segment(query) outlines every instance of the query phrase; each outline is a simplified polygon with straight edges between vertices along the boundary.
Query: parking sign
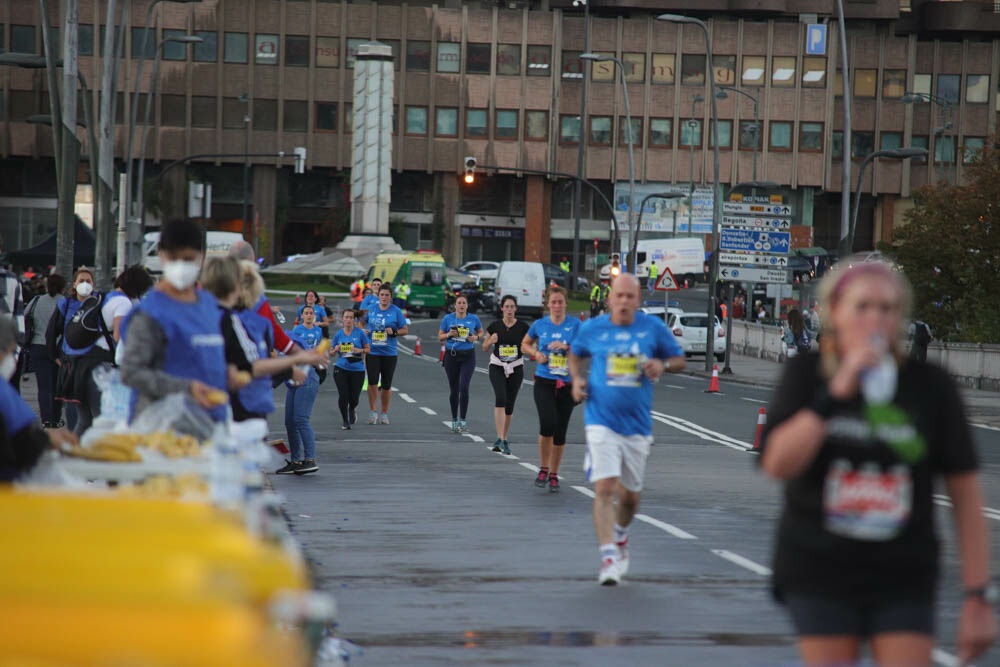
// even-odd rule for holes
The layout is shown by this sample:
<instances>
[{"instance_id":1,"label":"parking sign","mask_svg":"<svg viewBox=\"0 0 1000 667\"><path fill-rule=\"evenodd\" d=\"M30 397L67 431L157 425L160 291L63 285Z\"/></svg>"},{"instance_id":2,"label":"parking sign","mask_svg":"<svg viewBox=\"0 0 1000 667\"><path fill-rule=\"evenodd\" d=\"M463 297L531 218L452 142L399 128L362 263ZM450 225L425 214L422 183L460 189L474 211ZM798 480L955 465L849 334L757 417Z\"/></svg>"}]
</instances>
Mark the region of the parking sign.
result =
<instances>
[{"instance_id":1,"label":"parking sign","mask_svg":"<svg viewBox=\"0 0 1000 667\"><path fill-rule=\"evenodd\" d=\"M811 55L822 56L826 55L827 27L825 24L810 24L807 26L806 39L806 47L805 51L807 55Z\"/></svg>"}]
</instances>

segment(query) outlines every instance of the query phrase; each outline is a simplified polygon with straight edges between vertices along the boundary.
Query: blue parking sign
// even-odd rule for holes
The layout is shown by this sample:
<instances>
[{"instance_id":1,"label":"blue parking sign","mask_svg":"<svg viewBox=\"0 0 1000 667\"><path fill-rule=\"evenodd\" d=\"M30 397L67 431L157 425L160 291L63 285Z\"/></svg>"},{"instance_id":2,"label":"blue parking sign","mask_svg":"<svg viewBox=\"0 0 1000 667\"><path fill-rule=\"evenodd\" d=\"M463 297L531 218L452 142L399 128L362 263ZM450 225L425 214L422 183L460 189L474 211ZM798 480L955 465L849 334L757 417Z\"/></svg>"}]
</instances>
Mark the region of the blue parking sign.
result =
<instances>
[{"instance_id":1,"label":"blue parking sign","mask_svg":"<svg viewBox=\"0 0 1000 667\"><path fill-rule=\"evenodd\" d=\"M805 53L808 55L814 55L821 56L826 55L827 27L825 24L808 24L806 34L806 44Z\"/></svg>"}]
</instances>

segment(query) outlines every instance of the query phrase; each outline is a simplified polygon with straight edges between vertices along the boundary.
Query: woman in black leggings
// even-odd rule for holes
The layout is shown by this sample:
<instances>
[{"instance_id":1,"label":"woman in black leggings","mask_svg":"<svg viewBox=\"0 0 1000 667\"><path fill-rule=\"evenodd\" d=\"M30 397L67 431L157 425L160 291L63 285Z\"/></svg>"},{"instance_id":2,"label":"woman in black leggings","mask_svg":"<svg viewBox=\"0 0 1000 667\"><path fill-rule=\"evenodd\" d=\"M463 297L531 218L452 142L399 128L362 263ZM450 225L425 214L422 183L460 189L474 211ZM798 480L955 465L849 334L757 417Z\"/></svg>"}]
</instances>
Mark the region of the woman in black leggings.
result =
<instances>
[{"instance_id":1,"label":"woman in black leggings","mask_svg":"<svg viewBox=\"0 0 1000 667\"><path fill-rule=\"evenodd\" d=\"M488 352L495 345L496 349L490 357L489 376L495 395L495 409L494 413L497 438L491 451L507 454L511 454L507 438L509 433L514 406L518 393L523 381L523 361L520 344L528 330L528 325L516 319L517 301L512 295L504 295L501 300L502 319L493 322L487 329L487 335L483 341L483 350Z\"/></svg>"},{"instance_id":2,"label":"woman in black leggings","mask_svg":"<svg viewBox=\"0 0 1000 667\"><path fill-rule=\"evenodd\" d=\"M450 387L450 403L452 418L451 430L455 433L468 431L466 419L469 399L469 387L475 367L475 342L483 337L482 323L476 315L468 313L468 303L465 296L460 295L456 299L454 312L446 315L441 322L438 339L446 345L444 366Z\"/></svg>"},{"instance_id":3,"label":"woman in black leggings","mask_svg":"<svg viewBox=\"0 0 1000 667\"><path fill-rule=\"evenodd\" d=\"M364 355L370 351L370 342L365 332L360 328L355 326L355 311L346 308L342 313L343 329L337 332L332 340L331 351L337 354L338 358L334 366L333 373L339 396L338 403L343 420L342 429L349 430L356 421L356 410L359 402L366 373Z\"/></svg>"}]
</instances>

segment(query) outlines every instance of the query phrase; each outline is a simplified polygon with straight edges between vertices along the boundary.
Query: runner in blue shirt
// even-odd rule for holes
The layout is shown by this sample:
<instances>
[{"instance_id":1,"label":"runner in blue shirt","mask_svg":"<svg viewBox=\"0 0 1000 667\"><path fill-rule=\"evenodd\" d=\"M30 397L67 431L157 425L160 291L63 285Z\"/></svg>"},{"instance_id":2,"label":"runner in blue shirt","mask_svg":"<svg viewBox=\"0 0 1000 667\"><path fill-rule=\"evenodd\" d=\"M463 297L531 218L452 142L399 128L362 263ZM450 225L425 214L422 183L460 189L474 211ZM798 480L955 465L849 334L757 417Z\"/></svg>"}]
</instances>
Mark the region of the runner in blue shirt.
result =
<instances>
[{"instance_id":1,"label":"runner in blue shirt","mask_svg":"<svg viewBox=\"0 0 1000 667\"><path fill-rule=\"evenodd\" d=\"M547 289L546 302L550 315L533 323L521 344L522 353L536 362L534 396L540 424L539 434L540 468L534 483L539 488L548 487L551 494L559 491L558 473L571 414L576 404L571 391L572 380L567 361L571 343L581 325L580 319L566 316L567 301L565 289L552 285Z\"/></svg>"},{"instance_id":2,"label":"runner in blue shirt","mask_svg":"<svg viewBox=\"0 0 1000 667\"><path fill-rule=\"evenodd\" d=\"M391 399L392 381L398 356L398 336L409 332L404 312L392 304L392 286L388 283L383 283L378 290L379 305L368 312L366 331L370 341L370 352L365 359L368 377L368 395L370 410L368 424L389 424L388 411ZM380 416L375 403L381 389L381 414Z\"/></svg>"},{"instance_id":3,"label":"runner in blue shirt","mask_svg":"<svg viewBox=\"0 0 1000 667\"><path fill-rule=\"evenodd\" d=\"M338 355L333 371L334 378L338 391L338 404L343 420L342 429L348 430L356 421L356 410L358 406L366 372L364 355L370 351L370 342L364 331L355 325L355 311L346 308L342 313L343 328L336 332L332 340L332 352Z\"/></svg>"},{"instance_id":4,"label":"runner in blue shirt","mask_svg":"<svg viewBox=\"0 0 1000 667\"><path fill-rule=\"evenodd\" d=\"M631 274L623 274L614 280L609 298L609 314L585 322L572 344L569 366L575 380L572 391L576 401L587 400L585 415L587 446L585 464L588 480L595 483L594 520L602 561L598 582L603 585L616 585L628 571L628 528L638 508L646 462L653 439L651 414L654 382L665 372L679 372L685 365L684 352L662 320L638 311L640 300L640 282ZM584 359L590 359L589 376L585 375Z\"/></svg>"},{"instance_id":5,"label":"runner in blue shirt","mask_svg":"<svg viewBox=\"0 0 1000 667\"><path fill-rule=\"evenodd\" d=\"M367 322L368 311L379 307L379 298L378 296L382 282L380 278L373 278L368 287L371 287L371 293L364 296L361 301L358 310L360 311L363 322Z\"/></svg>"},{"instance_id":6,"label":"runner in blue shirt","mask_svg":"<svg viewBox=\"0 0 1000 667\"><path fill-rule=\"evenodd\" d=\"M460 294L455 300L455 312L447 314L441 322L437 338L446 345L444 365L450 388L450 403L452 419L451 429L453 433L468 432L466 419L469 399L469 388L475 368L475 348L474 341L481 340L483 333L482 324L477 315L468 313L468 302L465 296Z\"/></svg>"}]
</instances>

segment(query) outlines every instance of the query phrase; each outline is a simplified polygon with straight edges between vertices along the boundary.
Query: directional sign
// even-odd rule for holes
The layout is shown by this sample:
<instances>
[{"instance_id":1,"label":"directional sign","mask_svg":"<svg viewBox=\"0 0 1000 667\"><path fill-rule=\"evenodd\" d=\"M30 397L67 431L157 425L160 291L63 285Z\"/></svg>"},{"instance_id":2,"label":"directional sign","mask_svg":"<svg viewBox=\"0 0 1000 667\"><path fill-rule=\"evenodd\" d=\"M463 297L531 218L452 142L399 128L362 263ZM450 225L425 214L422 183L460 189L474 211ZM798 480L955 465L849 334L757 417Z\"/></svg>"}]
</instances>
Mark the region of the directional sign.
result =
<instances>
[{"instance_id":1,"label":"directional sign","mask_svg":"<svg viewBox=\"0 0 1000 667\"><path fill-rule=\"evenodd\" d=\"M659 291L676 291L680 289L674 276L668 267L664 267L663 272L658 278L654 286L654 290Z\"/></svg>"},{"instance_id":2,"label":"directional sign","mask_svg":"<svg viewBox=\"0 0 1000 667\"><path fill-rule=\"evenodd\" d=\"M748 229L735 229L726 227L721 229L721 235L719 244L720 250L755 253L774 253L787 254L790 248L791 236L789 232L763 231Z\"/></svg>"},{"instance_id":3,"label":"directional sign","mask_svg":"<svg viewBox=\"0 0 1000 667\"><path fill-rule=\"evenodd\" d=\"M727 214L744 215L779 216L783 216L787 217L793 215L793 207L787 204L756 204L737 202L723 202L723 213Z\"/></svg>"},{"instance_id":4,"label":"directional sign","mask_svg":"<svg viewBox=\"0 0 1000 667\"><path fill-rule=\"evenodd\" d=\"M787 266L788 260L786 256L759 254L744 254L728 252L719 252L719 264L742 266L747 265L766 266L780 268Z\"/></svg>"},{"instance_id":5,"label":"directional sign","mask_svg":"<svg viewBox=\"0 0 1000 667\"><path fill-rule=\"evenodd\" d=\"M723 216L722 221L722 226L755 229L787 230L791 228L791 219L787 218L762 217L748 216Z\"/></svg>"},{"instance_id":6,"label":"directional sign","mask_svg":"<svg viewBox=\"0 0 1000 667\"><path fill-rule=\"evenodd\" d=\"M756 268L730 267L720 267L719 272L721 280L728 280L761 283L768 283L789 284L791 281L788 271L780 269Z\"/></svg>"}]
</instances>

